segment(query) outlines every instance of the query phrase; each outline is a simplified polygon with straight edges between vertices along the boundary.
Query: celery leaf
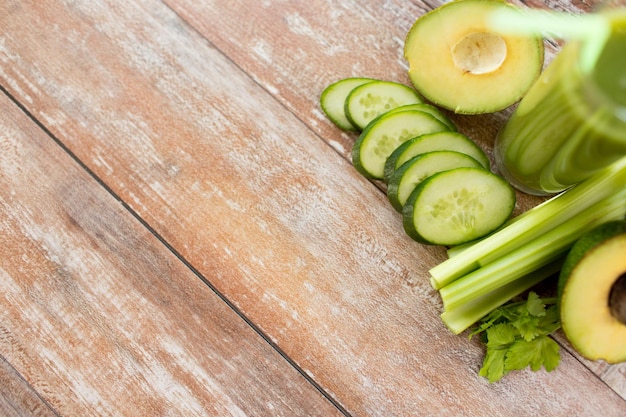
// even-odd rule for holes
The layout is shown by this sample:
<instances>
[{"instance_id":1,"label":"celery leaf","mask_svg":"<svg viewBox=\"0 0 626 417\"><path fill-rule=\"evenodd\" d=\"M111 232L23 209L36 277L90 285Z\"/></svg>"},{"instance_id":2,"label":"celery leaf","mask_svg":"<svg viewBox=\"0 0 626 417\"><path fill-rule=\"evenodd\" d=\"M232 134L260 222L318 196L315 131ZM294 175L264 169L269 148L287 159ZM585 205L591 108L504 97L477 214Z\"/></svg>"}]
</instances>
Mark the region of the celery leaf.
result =
<instances>
[{"instance_id":1,"label":"celery leaf","mask_svg":"<svg viewBox=\"0 0 626 417\"><path fill-rule=\"evenodd\" d=\"M518 340L511 346L506 355L505 368L507 371L523 369L528 366L534 371L538 371L543 367L548 371L555 369L560 360L559 347L557 343L546 335L536 337L532 341Z\"/></svg>"},{"instance_id":2,"label":"celery leaf","mask_svg":"<svg viewBox=\"0 0 626 417\"><path fill-rule=\"evenodd\" d=\"M526 301L505 304L487 315L470 335L483 334L483 341L486 346L486 354L479 375L485 377L491 382L496 382L511 371L523 369L527 367L534 371L539 371L542 367L548 371L552 371L557 367L560 361L559 346L549 335L560 327L560 321L555 298L541 299L535 292L530 292Z\"/></svg>"}]
</instances>

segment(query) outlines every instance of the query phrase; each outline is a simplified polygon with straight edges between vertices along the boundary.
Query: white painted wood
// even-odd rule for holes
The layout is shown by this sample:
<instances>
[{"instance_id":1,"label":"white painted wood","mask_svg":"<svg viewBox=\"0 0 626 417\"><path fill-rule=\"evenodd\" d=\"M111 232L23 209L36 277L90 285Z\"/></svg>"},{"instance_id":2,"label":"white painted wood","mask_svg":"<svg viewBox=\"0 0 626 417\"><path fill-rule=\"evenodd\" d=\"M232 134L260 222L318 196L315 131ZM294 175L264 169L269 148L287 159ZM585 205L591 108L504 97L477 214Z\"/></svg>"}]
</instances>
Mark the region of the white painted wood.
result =
<instances>
[{"instance_id":1,"label":"white painted wood","mask_svg":"<svg viewBox=\"0 0 626 417\"><path fill-rule=\"evenodd\" d=\"M427 269L443 259L443 249L418 245L404 235L399 217L379 188L360 177L348 160L354 136L341 133L324 119L317 105L320 91L331 81L352 74L406 81L401 54L403 34L427 5L403 2L168 1L170 9L158 1L127 2L83 1L60 4L29 2L0 6L0 84L132 210L279 347L309 377L352 415L622 415L625 401L599 378L615 388L622 386L615 374L587 367L565 351L562 366L553 373L516 372L494 386L477 376L483 353L477 341L449 334L439 319L440 301L427 282ZM57 258L82 274L77 289L91 295L114 294L86 310L116 334L119 321L132 328L136 316L152 324L141 344L132 344L131 352L157 366L184 368L183 387L205 378L223 362L224 350L203 343L202 330L214 312L199 313L206 288L137 223L111 242L103 225L131 222L126 214L101 210L98 190L47 177L48 198L77 220L55 225L53 240L36 223L28 205L17 198L4 209L16 219L10 230L26 242L39 242L35 267L45 267L50 246ZM39 364L28 370L23 359L0 339L0 353L54 407L98 407L98 395L127 402L124 392L104 383L78 399L57 382L84 378L80 367L38 378L52 354L63 359L67 353L60 347L32 356ZM282 370L293 379L264 394L278 402L255 400L255 407L283 405L283 390L295 383L302 392L295 408L321 414L328 411L329 403L308 390L289 368L258 364L238 386L242 397L218 396L214 406L231 413L265 389ZM454 121L487 151L506 113L478 117L454 116ZM47 335L57 343L78 338L57 328L66 321L63 302L56 303ZM66 166L50 160L49 151L33 150L40 174L24 176L20 190L36 190L45 165ZM125 367L119 372L145 379L166 405L174 399L144 368L136 376ZM80 345L88 371L96 366L103 341ZM23 279L23 259L10 257L7 283ZM0 167L6 176L21 169L22 158L0 156ZM181 338L163 359L154 353L173 332ZM259 350L258 341L243 325L230 333L234 339L242 331ZM24 323L33 304L24 301L26 310L12 309ZM172 329L191 321L196 326L181 335ZM115 255L129 262L104 263L91 252L110 260ZM539 201L521 197L519 211ZM7 334L24 338L26 330L16 327ZM147 267L156 278L145 282L140 279ZM236 382L226 379L214 387L216 392ZM128 265L133 279L124 285ZM95 277L107 275L108 286ZM74 242L67 250L63 238ZM159 330L160 338L146 336ZM139 248L152 248L146 256ZM251 382L258 372L260 383Z\"/></svg>"}]
</instances>

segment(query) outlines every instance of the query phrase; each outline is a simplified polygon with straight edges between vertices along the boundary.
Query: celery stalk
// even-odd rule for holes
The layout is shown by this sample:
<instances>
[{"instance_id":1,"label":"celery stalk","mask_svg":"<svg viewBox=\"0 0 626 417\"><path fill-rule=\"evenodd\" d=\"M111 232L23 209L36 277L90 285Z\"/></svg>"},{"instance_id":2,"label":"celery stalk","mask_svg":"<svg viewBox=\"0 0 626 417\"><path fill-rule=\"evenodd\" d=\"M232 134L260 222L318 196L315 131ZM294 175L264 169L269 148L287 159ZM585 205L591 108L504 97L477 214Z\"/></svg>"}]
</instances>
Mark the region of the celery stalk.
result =
<instances>
[{"instance_id":1,"label":"celery stalk","mask_svg":"<svg viewBox=\"0 0 626 417\"><path fill-rule=\"evenodd\" d=\"M530 242L525 244L494 261L489 263L482 267L440 289L440 294L446 311L451 311L477 299L534 271L562 257L575 241L592 228L607 221L622 219L626 211L626 188L622 188L611 196L589 207L582 212L541 235Z\"/></svg>"},{"instance_id":2,"label":"celery stalk","mask_svg":"<svg viewBox=\"0 0 626 417\"><path fill-rule=\"evenodd\" d=\"M465 275L500 258L522 246L535 240L566 221L574 218L574 227L583 227L584 225L576 221L577 216L584 210L612 197L626 187L626 158L622 158L611 166L595 174L585 181L529 210L500 230L462 250L430 270L431 284L435 289L439 290Z\"/></svg>"},{"instance_id":3,"label":"celery stalk","mask_svg":"<svg viewBox=\"0 0 626 417\"><path fill-rule=\"evenodd\" d=\"M463 305L453 310L444 311L441 315L442 320L449 330L456 334L460 333L468 328L492 311L546 279L559 271L563 262L563 256L555 261L548 264L538 269L523 277L501 287L489 293Z\"/></svg>"}]
</instances>

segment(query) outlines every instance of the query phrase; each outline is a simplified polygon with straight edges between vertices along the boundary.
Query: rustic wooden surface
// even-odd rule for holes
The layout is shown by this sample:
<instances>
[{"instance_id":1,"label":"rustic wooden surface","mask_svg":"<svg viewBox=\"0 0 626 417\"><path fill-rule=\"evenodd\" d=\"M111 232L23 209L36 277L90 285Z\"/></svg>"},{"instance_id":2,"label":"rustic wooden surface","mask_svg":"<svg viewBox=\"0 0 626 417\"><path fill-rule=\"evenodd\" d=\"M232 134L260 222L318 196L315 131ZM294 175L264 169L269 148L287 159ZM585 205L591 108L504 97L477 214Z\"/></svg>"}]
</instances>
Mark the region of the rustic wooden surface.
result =
<instances>
[{"instance_id":1,"label":"rustic wooden surface","mask_svg":"<svg viewBox=\"0 0 626 417\"><path fill-rule=\"evenodd\" d=\"M449 334L439 319L440 299L427 283L427 269L445 258L442 248L420 246L406 237L379 184L367 182L350 166L349 153L356 136L340 132L324 118L318 106L319 94L328 83L347 76L368 76L408 83L402 52L404 36L416 18L441 2L399 1L287 1L137 0L124 2L96 0L53 2L1 0L0 5L0 365L0 414L11 416L167 415L336 416L480 415L623 416L626 409L626 367L581 360L561 336L563 363L554 373L519 371L492 385L476 375L484 352L477 341ZM489 153L495 133L506 117L506 112L482 116L450 116ZM589 3L557 1L546 4L535 1L530 5L583 12L589 10ZM520 195L518 212L539 201ZM557 48L548 43L548 61Z\"/></svg>"}]
</instances>

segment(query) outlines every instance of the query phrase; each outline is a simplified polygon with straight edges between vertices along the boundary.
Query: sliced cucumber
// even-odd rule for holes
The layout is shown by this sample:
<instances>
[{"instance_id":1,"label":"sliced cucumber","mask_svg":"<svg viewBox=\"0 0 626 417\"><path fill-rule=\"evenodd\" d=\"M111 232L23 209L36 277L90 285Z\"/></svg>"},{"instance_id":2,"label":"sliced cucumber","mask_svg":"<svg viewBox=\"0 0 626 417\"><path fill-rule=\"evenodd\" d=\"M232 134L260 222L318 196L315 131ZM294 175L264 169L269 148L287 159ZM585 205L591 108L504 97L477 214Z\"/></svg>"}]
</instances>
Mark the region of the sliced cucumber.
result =
<instances>
[{"instance_id":1,"label":"sliced cucumber","mask_svg":"<svg viewBox=\"0 0 626 417\"><path fill-rule=\"evenodd\" d=\"M409 196L419 183L431 176L437 173L452 169L464 167L483 168L481 164L473 158L465 154L452 151L434 151L420 154L400 166L391 177L388 183L387 194L390 202L395 209L401 212L403 207Z\"/></svg>"},{"instance_id":2,"label":"sliced cucumber","mask_svg":"<svg viewBox=\"0 0 626 417\"><path fill-rule=\"evenodd\" d=\"M355 88L368 82L374 81L375 79L358 77L352 77L339 80L329 85L322 93L320 99L320 104L323 111L329 119L338 127L344 130L351 131L355 131L356 129L346 116L345 111L345 101L350 92Z\"/></svg>"},{"instance_id":3,"label":"sliced cucumber","mask_svg":"<svg viewBox=\"0 0 626 417\"><path fill-rule=\"evenodd\" d=\"M381 115L377 120L369 125L359 136L352 150L352 158L355 168L366 177L376 179L383 179L385 162L391 153L403 142L413 137L424 134L447 130L447 126L429 114L415 110L408 110Z\"/></svg>"},{"instance_id":4,"label":"sliced cucumber","mask_svg":"<svg viewBox=\"0 0 626 417\"><path fill-rule=\"evenodd\" d=\"M388 183L395 170L412 158L422 153L443 150L448 150L463 153L477 160L486 169L490 169L490 162L485 152L468 137L458 132L443 131L434 133L421 135L410 139L403 143L394 150L385 163L384 172L384 178Z\"/></svg>"},{"instance_id":5,"label":"sliced cucumber","mask_svg":"<svg viewBox=\"0 0 626 417\"><path fill-rule=\"evenodd\" d=\"M398 107L394 109L390 110L390 112L396 111L411 110L419 110L430 114L437 119L447 125L450 131L456 132L457 128L453 121L441 110L435 106L427 103L416 103L414 104L410 104Z\"/></svg>"},{"instance_id":6,"label":"sliced cucumber","mask_svg":"<svg viewBox=\"0 0 626 417\"><path fill-rule=\"evenodd\" d=\"M436 174L421 182L410 195L403 208L403 221L404 229L411 238L422 243L452 246L468 242L484 236L499 228L510 216L515 205L515 192L505 179L487 170L480 168L458 168Z\"/></svg>"},{"instance_id":7,"label":"sliced cucumber","mask_svg":"<svg viewBox=\"0 0 626 417\"><path fill-rule=\"evenodd\" d=\"M396 82L378 80L367 83L354 88L347 97L345 103L344 111L348 119L356 129L362 130L374 119L378 116L390 110L403 105L419 103L423 102L422 97L412 88Z\"/></svg>"}]
</instances>

